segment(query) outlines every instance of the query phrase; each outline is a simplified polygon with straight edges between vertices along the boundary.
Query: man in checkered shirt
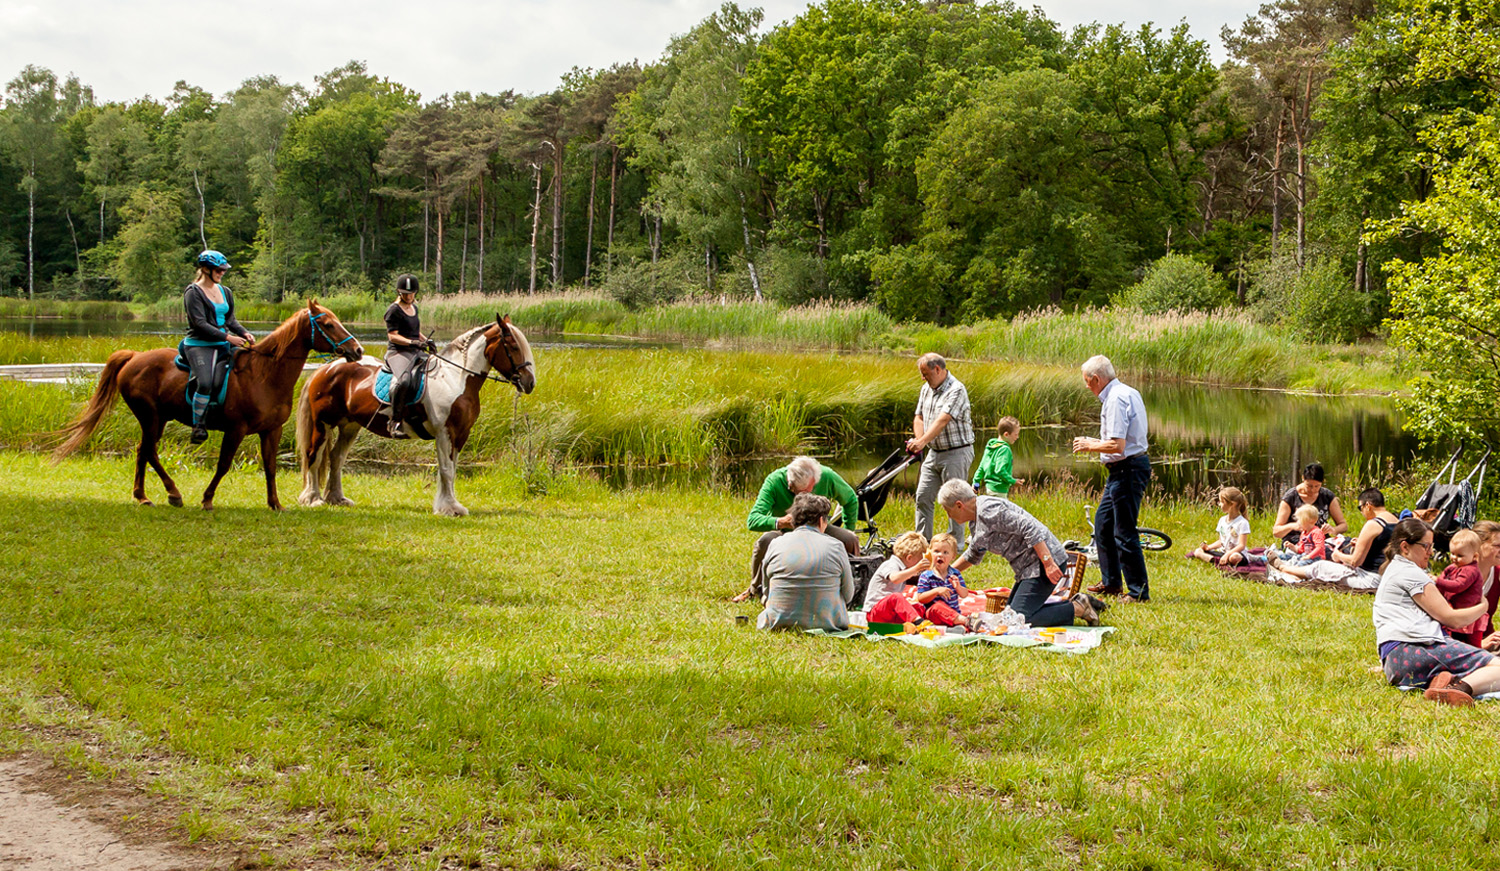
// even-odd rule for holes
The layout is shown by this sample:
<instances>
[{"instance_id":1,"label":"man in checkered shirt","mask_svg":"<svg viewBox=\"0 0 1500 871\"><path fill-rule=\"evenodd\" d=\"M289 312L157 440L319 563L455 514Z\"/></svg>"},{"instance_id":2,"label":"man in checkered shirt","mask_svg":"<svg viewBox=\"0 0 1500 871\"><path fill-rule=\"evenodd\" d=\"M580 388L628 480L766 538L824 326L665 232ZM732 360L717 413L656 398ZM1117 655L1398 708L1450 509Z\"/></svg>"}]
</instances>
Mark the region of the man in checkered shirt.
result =
<instances>
[{"instance_id":1,"label":"man in checkered shirt","mask_svg":"<svg viewBox=\"0 0 1500 871\"><path fill-rule=\"evenodd\" d=\"M918 370L925 382L920 391L913 425L914 437L906 442L906 450L915 452L927 449L922 465L916 496L915 528L929 541L933 535L934 507L939 489L946 480L957 478L967 481L974 455L974 438L969 399L965 386L948 371L945 359L936 353L928 353L918 359ZM949 532L954 535L961 550L965 539L964 526L950 518Z\"/></svg>"}]
</instances>

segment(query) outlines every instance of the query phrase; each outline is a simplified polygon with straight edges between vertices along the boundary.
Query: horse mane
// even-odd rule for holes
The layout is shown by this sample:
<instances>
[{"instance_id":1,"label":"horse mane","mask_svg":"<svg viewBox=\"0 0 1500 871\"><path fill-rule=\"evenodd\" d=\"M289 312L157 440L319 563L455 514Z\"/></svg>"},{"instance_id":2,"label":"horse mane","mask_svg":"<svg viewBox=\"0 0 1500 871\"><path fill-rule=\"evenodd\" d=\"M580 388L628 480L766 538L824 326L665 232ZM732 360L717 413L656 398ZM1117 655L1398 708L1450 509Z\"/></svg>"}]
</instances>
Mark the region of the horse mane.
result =
<instances>
[{"instance_id":1,"label":"horse mane","mask_svg":"<svg viewBox=\"0 0 1500 871\"><path fill-rule=\"evenodd\" d=\"M279 360L288 355L299 342L301 334L310 317L307 306L302 306L273 331L254 345L253 350L258 353L269 356L274 360Z\"/></svg>"},{"instance_id":2,"label":"horse mane","mask_svg":"<svg viewBox=\"0 0 1500 871\"><path fill-rule=\"evenodd\" d=\"M444 350L445 354L450 347L456 351L457 362L467 363L467 356L469 352L469 347L477 335L481 335L490 325L484 324L466 331L453 339Z\"/></svg>"}]
</instances>

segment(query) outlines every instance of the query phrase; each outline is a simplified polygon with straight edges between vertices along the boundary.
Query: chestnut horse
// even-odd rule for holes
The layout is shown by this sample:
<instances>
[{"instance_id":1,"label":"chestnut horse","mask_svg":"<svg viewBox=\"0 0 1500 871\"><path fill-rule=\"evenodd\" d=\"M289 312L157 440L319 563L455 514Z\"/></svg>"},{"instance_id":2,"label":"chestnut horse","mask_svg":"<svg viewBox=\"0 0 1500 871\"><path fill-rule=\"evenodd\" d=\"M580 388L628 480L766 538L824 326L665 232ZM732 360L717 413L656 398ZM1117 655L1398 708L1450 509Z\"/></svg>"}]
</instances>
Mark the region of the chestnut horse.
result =
<instances>
[{"instance_id":1,"label":"chestnut horse","mask_svg":"<svg viewBox=\"0 0 1500 871\"><path fill-rule=\"evenodd\" d=\"M228 470L245 436L258 433L269 508L281 511L275 480L276 454L284 424L291 414L296 384L311 350L335 353L357 361L364 350L332 312L311 299L305 309L301 309L263 339L235 354L222 410L211 410L206 419L210 427L224 432L215 474L203 495L202 508L211 509L217 486ZM114 405L116 397L121 395L143 428L136 459L133 496L140 505L151 505L144 488L145 467L149 463L166 488L169 505L182 506L182 495L161 464L156 446L169 420L191 425L191 408L186 395L188 374L175 366L176 349L164 348L141 352L122 350L110 355L90 401L74 422L60 432L67 439L53 454L56 463L84 444Z\"/></svg>"},{"instance_id":2,"label":"chestnut horse","mask_svg":"<svg viewBox=\"0 0 1500 871\"><path fill-rule=\"evenodd\" d=\"M486 380L500 380L511 384L520 395L532 393L536 379L534 358L524 334L499 314L495 322L465 331L428 360L425 389L420 403L426 412L425 432L436 440L438 480L433 506L434 514L464 516L469 511L455 499L454 486L457 453L461 450L480 411L480 392ZM304 487L299 499L300 505L353 505L342 491L342 465L361 427L388 439L387 417L373 391L381 361L368 357L362 362L336 363L323 368L308 379L298 405L296 435ZM500 377L489 374L492 367Z\"/></svg>"}]
</instances>

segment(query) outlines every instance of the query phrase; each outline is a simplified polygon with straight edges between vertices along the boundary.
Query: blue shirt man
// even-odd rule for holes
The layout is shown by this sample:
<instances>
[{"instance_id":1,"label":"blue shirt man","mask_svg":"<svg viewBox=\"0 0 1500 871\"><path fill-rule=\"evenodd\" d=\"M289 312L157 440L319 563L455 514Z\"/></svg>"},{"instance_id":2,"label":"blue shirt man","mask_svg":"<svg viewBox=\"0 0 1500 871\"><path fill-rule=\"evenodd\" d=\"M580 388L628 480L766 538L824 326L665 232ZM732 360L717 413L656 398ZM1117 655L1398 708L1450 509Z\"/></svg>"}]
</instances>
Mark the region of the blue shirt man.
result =
<instances>
[{"instance_id":1,"label":"blue shirt man","mask_svg":"<svg viewBox=\"0 0 1500 871\"><path fill-rule=\"evenodd\" d=\"M1076 437L1073 444L1073 451L1098 453L1108 470L1108 477L1095 518L1095 541L1102 581L1090 590L1104 594L1120 594L1123 601L1144 602L1150 599L1148 578L1137 526L1141 501L1151 476L1148 454L1148 422L1140 392L1117 380L1114 367L1107 357L1096 355L1081 366L1085 383L1101 402L1100 438Z\"/></svg>"}]
</instances>

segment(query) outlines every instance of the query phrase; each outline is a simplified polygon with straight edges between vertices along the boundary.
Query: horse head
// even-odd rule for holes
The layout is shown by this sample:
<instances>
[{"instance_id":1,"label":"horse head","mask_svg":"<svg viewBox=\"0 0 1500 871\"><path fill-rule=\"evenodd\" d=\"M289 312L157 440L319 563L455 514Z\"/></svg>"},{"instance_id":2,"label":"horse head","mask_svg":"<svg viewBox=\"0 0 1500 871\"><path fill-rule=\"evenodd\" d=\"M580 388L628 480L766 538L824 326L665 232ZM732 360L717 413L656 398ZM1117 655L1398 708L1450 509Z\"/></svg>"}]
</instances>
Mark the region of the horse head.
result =
<instances>
[{"instance_id":1,"label":"horse head","mask_svg":"<svg viewBox=\"0 0 1500 871\"><path fill-rule=\"evenodd\" d=\"M330 310L323 306L314 298L307 301L307 310L311 334L311 346L313 350L342 356L350 362L358 362L363 356L364 350L359 342Z\"/></svg>"},{"instance_id":2,"label":"horse head","mask_svg":"<svg viewBox=\"0 0 1500 871\"><path fill-rule=\"evenodd\" d=\"M503 378L509 382L522 394L532 394L536 381L536 367L528 341L522 332L512 324L508 316L497 315L495 324L485 329L485 356L491 367Z\"/></svg>"}]
</instances>

